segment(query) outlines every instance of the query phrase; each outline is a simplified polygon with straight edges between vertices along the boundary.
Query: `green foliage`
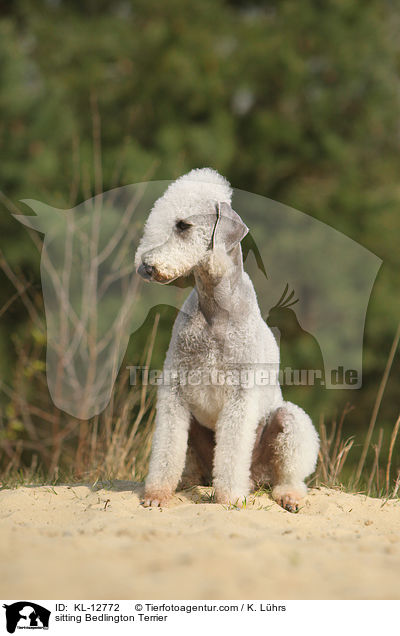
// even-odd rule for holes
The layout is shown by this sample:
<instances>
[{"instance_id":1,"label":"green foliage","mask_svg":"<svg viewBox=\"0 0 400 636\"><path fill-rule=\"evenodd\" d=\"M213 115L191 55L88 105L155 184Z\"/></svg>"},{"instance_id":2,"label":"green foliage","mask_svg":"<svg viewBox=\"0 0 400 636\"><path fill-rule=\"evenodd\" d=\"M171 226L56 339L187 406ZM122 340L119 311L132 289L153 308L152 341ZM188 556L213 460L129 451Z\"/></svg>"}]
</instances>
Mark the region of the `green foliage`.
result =
<instances>
[{"instance_id":1,"label":"green foliage","mask_svg":"<svg viewBox=\"0 0 400 636\"><path fill-rule=\"evenodd\" d=\"M191 0L101 0L19 0L3 4L0 13L0 188L15 205L21 197L37 198L60 207L69 207L92 195L96 187L109 188L150 178L174 178L192 167L211 165L227 176L234 186L274 198L310 214L344 232L384 259L371 300L365 330L364 388L349 396L357 407L352 420L362 427L373 402L377 383L382 373L399 316L398 274L400 263L398 240L400 226L398 177L400 165L398 142L400 95L398 89L399 47L396 31L399 3L376 0L361 4L353 0L257 1ZM1 202L2 249L8 262L36 286L40 283L37 252L25 229L17 225ZM10 380L16 352L8 335L13 331L26 335L28 318L22 302L18 299L2 318L0 336L1 370ZM400 369L396 359L381 411L383 423L395 420ZM102 150L102 184L96 174L93 128L98 115ZM1 307L14 291L1 272ZM162 321L160 349L165 350L170 324ZM338 409L348 400L349 392L339 392L335 398Z\"/></svg>"}]
</instances>

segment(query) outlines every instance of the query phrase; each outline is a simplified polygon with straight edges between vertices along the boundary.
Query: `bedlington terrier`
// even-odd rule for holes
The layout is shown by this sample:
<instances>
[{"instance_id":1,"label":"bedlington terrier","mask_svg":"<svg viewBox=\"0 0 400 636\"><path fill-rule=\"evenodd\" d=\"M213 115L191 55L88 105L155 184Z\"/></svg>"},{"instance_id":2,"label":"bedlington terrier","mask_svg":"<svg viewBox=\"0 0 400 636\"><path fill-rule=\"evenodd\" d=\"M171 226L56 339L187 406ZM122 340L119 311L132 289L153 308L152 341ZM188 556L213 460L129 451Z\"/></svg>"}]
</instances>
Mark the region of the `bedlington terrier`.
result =
<instances>
[{"instance_id":1,"label":"bedlington terrier","mask_svg":"<svg viewBox=\"0 0 400 636\"><path fill-rule=\"evenodd\" d=\"M194 273L195 286L183 305L175 322L158 392L156 422L148 475L145 484L144 505L164 505L175 491L182 477L189 453L198 462L194 473L205 482L212 478L217 503L242 505L253 488L263 482L272 485L272 497L287 510L294 511L307 491L304 481L315 469L319 445L318 436L308 415L299 407L283 399L277 376L279 365L279 349L273 334L261 316L253 284L243 268L241 241L249 230L231 206L232 191L228 181L213 169L194 169L172 183L154 205L148 218L135 258L138 273L145 279L165 284Z\"/></svg>"}]
</instances>

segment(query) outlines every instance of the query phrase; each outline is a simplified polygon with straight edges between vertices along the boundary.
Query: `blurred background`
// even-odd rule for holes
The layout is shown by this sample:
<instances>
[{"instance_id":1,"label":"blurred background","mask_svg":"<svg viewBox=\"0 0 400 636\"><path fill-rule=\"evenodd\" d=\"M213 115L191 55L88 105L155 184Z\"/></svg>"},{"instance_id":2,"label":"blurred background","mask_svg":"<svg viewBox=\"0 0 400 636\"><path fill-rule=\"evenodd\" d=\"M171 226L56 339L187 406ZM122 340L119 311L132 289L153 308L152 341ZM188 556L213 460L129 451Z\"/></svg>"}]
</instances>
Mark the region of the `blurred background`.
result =
<instances>
[{"instance_id":1,"label":"blurred background","mask_svg":"<svg viewBox=\"0 0 400 636\"><path fill-rule=\"evenodd\" d=\"M40 277L40 234L35 237L13 219L11 213L30 213L19 201L31 197L59 208L71 208L100 191L151 179L173 179L195 167L211 166L226 176L233 186L280 201L331 225L383 259L369 304L364 333L363 387L356 391L328 391L322 401L308 393L307 404L321 433L323 443L319 480L332 484L356 474L352 484L379 491L394 483L400 467L400 458L393 428L399 414L400 361L396 352L399 317L400 153L400 1L373 0L360 6L356 0L253 1L241 0L168 0L1 0L0 5L0 229L1 241L0 264L0 463L3 485L14 475L40 475L45 479L144 476L154 417L154 391L144 386L130 392L125 367L147 361L156 367L162 363L176 310L165 305L154 308L129 346L110 407L92 421L80 422L57 410L49 397L45 373L45 329Z\"/></svg>"}]
</instances>

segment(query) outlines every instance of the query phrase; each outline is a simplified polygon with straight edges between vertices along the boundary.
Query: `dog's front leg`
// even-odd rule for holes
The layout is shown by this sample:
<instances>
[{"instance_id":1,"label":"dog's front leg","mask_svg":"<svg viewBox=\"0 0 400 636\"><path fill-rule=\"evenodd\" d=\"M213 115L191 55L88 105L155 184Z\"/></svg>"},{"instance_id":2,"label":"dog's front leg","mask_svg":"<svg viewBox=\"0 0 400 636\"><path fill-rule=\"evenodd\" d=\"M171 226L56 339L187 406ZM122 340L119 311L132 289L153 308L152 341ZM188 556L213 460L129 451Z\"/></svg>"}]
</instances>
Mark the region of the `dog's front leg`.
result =
<instances>
[{"instance_id":1,"label":"dog's front leg","mask_svg":"<svg viewBox=\"0 0 400 636\"><path fill-rule=\"evenodd\" d=\"M145 484L145 499L144 504L148 506L160 506L165 504L175 491L182 474L184 467L187 448L188 434L190 419L190 411L182 401L176 388L170 390L166 387L160 387L157 400L157 414L148 475Z\"/></svg>"},{"instance_id":2,"label":"dog's front leg","mask_svg":"<svg viewBox=\"0 0 400 636\"><path fill-rule=\"evenodd\" d=\"M230 400L225 406L219 416L216 429L216 443L214 459L214 467L213 480L217 503L229 503L242 506L250 490L250 473L252 454L254 446L257 426L259 418L250 394L246 392Z\"/></svg>"}]
</instances>

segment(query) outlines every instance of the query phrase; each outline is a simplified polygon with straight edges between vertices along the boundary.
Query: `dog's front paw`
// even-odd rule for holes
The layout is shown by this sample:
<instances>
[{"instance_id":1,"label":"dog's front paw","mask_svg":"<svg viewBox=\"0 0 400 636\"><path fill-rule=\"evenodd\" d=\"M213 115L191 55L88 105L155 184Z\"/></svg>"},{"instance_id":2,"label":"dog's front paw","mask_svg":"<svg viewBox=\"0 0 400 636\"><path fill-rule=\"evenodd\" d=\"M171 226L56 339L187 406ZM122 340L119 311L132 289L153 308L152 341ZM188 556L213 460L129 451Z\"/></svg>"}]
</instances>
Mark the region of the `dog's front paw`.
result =
<instances>
[{"instance_id":1,"label":"dog's front paw","mask_svg":"<svg viewBox=\"0 0 400 636\"><path fill-rule=\"evenodd\" d=\"M216 487L215 492L215 502L221 504L230 506L240 508L244 507L246 503L246 495L239 495L218 489Z\"/></svg>"},{"instance_id":2,"label":"dog's front paw","mask_svg":"<svg viewBox=\"0 0 400 636\"><path fill-rule=\"evenodd\" d=\"M161 489L149 489L145 489L144 499L142 503L146 507L162 507L166 505L172 496L172 492L170 490L159 488Z\"/></svg>"},{"instance_id":3,"label":"dog's front paw","mask_svg":"<svg viewBox=\"0 0 400 636\"><path fill-rule=\"evenodd\" d=\"M281 507L290 512L297 512L299 508L299 504L301 499L305 496L306 492L306 488L299 488L293 487L289 485L281 485L273 488L272 493L273 498Z\"/></svg>"}]
</instances>

